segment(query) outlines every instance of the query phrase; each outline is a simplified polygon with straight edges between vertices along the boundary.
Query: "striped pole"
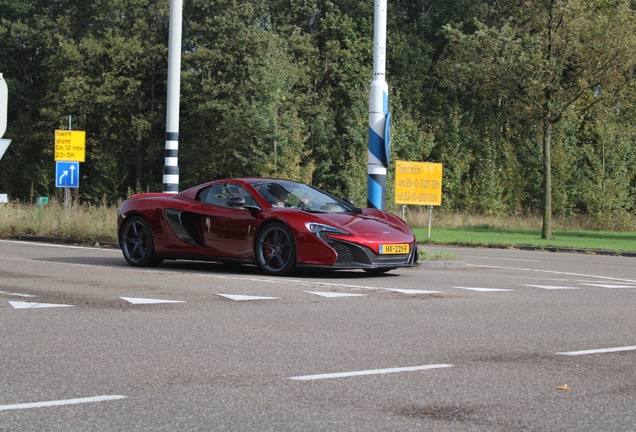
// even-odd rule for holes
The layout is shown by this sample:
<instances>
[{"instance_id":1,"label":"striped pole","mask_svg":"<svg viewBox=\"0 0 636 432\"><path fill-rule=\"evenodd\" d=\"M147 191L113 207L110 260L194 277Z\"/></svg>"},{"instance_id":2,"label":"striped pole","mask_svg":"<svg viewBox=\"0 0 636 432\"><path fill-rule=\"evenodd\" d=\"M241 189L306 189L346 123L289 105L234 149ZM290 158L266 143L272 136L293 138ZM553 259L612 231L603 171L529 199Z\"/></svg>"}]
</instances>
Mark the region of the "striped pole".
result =
<instances>
[{"instance_id":1,"label":"striped pole","mask_svg":"<svg viewBox=\"0 0 636 432\"><path fill-rule=\"evenodd\" d=\"M385 80L387 2L386 0L375 0L374 11L374 48L373 77L370 87L369 118L369 136L368 155L367 204L368 208L385 209L386 191L386 173L389 162L388 147L385 141L385 130L387 125L388 109L388 86Z\"/></svg>"},{"instance_id":2,"label":"striped pole","mask_svg":"<svg viewBox=\"0 0 636 432\"><path fill-rule=\"evenodd\" d=\"M8 88L2 74L0 72L0 158L1 160L4 154L11 142L11 139L1 139L3 137L6 130L7 121L8 93Z\"/></svg>"},{"instance_id":3,"label":"striped pole","mask_svg":"<svg viewBox=\"0 0 636 432\"><path fill-rule=\"evenodd\" d=\"M163 172L163 192L173 193L177 193L179 189L178 149L179 135L179 114L180 92L181 49L182 27L182 0L170 0L169 40L168 51L168 74L167 97L166 132L165 151L165 164Z\"/></svg>"}]
</instances>

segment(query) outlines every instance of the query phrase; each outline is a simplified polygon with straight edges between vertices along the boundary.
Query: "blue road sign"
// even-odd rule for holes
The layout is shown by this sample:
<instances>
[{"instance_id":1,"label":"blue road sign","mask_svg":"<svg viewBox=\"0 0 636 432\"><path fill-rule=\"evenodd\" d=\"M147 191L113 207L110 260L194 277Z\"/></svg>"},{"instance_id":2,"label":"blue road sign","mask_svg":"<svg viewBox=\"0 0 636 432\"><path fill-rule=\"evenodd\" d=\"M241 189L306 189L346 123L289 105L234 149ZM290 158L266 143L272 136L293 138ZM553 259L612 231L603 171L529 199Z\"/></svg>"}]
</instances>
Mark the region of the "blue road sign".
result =
<instances>
[{"instance_id":1,"label":"blue road sign","mask_svg":"<svg viewBox=\"0 0 636 432\"><path fill-rule=\"evenodd\" d=\"M57 161L56 162L55 187L71 188L75 188L79 187L79 162Z\"/></svg>"}]
</instances>

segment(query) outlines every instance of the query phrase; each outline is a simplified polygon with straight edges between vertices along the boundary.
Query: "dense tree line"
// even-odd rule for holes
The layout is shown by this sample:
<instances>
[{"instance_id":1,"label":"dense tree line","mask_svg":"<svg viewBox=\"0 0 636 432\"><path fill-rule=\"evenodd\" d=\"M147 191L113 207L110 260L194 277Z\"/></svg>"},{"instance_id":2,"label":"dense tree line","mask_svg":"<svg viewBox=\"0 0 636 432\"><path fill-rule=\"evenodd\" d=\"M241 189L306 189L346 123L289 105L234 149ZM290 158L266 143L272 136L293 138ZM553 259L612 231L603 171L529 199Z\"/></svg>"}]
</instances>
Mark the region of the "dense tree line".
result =
<instances>
[{"instance_id":1,"label":"dense tree line","mask_svg":"<svg viewBox=\"0 0 636 432\"><path fill-rule=\"evenodd\" d=\"M636 211L636 131L634 127L636 36L634 5L624 0L547 0L479 1L389 0L387 69L392 117L392 160L432 161L444 163L444 208L493 214L509 214L529 209L547 214L587 213L601 222ZM184 0L179 163L182 189L207 180L228 176L274 176L298 179L366 203L367 118L372 62L373 1L366 0ZM0 0L0 69L9 87L8 127L5 136L13 141L0 164L0 189L15 198L28 199L31 194L54 195L53 130L67 128L68 116L72 114L73 128L87 132L87 160L81 166L81 199L114 201L135 190L161 190L164 150L169 0ZM393 170L389 170L388 203L392 201Z\"/></svg>"}]
</instances>

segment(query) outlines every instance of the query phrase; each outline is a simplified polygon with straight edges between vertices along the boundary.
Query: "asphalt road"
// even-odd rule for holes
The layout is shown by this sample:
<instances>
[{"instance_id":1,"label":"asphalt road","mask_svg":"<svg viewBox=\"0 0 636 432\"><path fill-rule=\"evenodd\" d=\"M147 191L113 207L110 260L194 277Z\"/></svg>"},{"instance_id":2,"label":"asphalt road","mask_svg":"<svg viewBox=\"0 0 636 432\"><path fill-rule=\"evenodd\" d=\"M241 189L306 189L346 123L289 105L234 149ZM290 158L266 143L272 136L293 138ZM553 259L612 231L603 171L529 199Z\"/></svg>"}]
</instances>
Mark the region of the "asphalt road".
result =
<instances>
[{"instance_id":1,"label":"asphalt road","mask_svg":"<svg viewBox=\"0 0 636 432\"><path fill-rule=\"evenodd\" d=\"M406 269L371 277L362 272L319 273L285 278L264 277L256 268L187 262L166 262L157 269L129 268L119 251L0 240L0 430L126 430L292 430L571 431L636 431L636 258L489 249L451 249L469 265L464 269Z\"/></svg>"}]
</instances>

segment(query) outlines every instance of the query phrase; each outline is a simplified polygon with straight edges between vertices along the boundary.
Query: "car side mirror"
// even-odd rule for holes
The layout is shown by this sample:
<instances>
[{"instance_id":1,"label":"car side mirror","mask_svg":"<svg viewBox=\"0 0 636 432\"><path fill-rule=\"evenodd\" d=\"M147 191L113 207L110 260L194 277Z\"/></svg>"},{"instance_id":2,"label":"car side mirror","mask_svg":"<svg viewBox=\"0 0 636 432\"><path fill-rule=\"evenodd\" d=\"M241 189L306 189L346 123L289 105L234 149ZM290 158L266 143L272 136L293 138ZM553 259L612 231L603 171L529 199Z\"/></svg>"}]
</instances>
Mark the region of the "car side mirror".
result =
<instances>
[{"instance_id":1,"label":"car side mirror","mask_svg":"<svg viewBox=\"0 0 636 432\"><path fill-rule=\"evenodd\" d=\"M227 199L227 205L231 207L243 207L245 204L245 197L241 196L232 196Z\"/></svg>"},{"instance_id":2,"label":"car side mirror","mask_svg":"<svg viewBox=\"0 0 636 432\"><path fill-rule=\"evenodd\" d=\"M228 207L241 207L247 209L251 211L257 211L261 210L261 208L255 205L248 205L244 204L246 203L245 197L241 196L234 196L227 198L226 202Z\"/></svg>"},{"instance_id":3,"label":"car side mirror","mask_svg":"<svg viewBox=\"0 0 636 432\"><path fill-rule=\"evenodd\" d=\"M347 197L346 197L342 199L344 202L352 206L355 206L354 202L351 198Z\"/></svg>"}]
</instances>

